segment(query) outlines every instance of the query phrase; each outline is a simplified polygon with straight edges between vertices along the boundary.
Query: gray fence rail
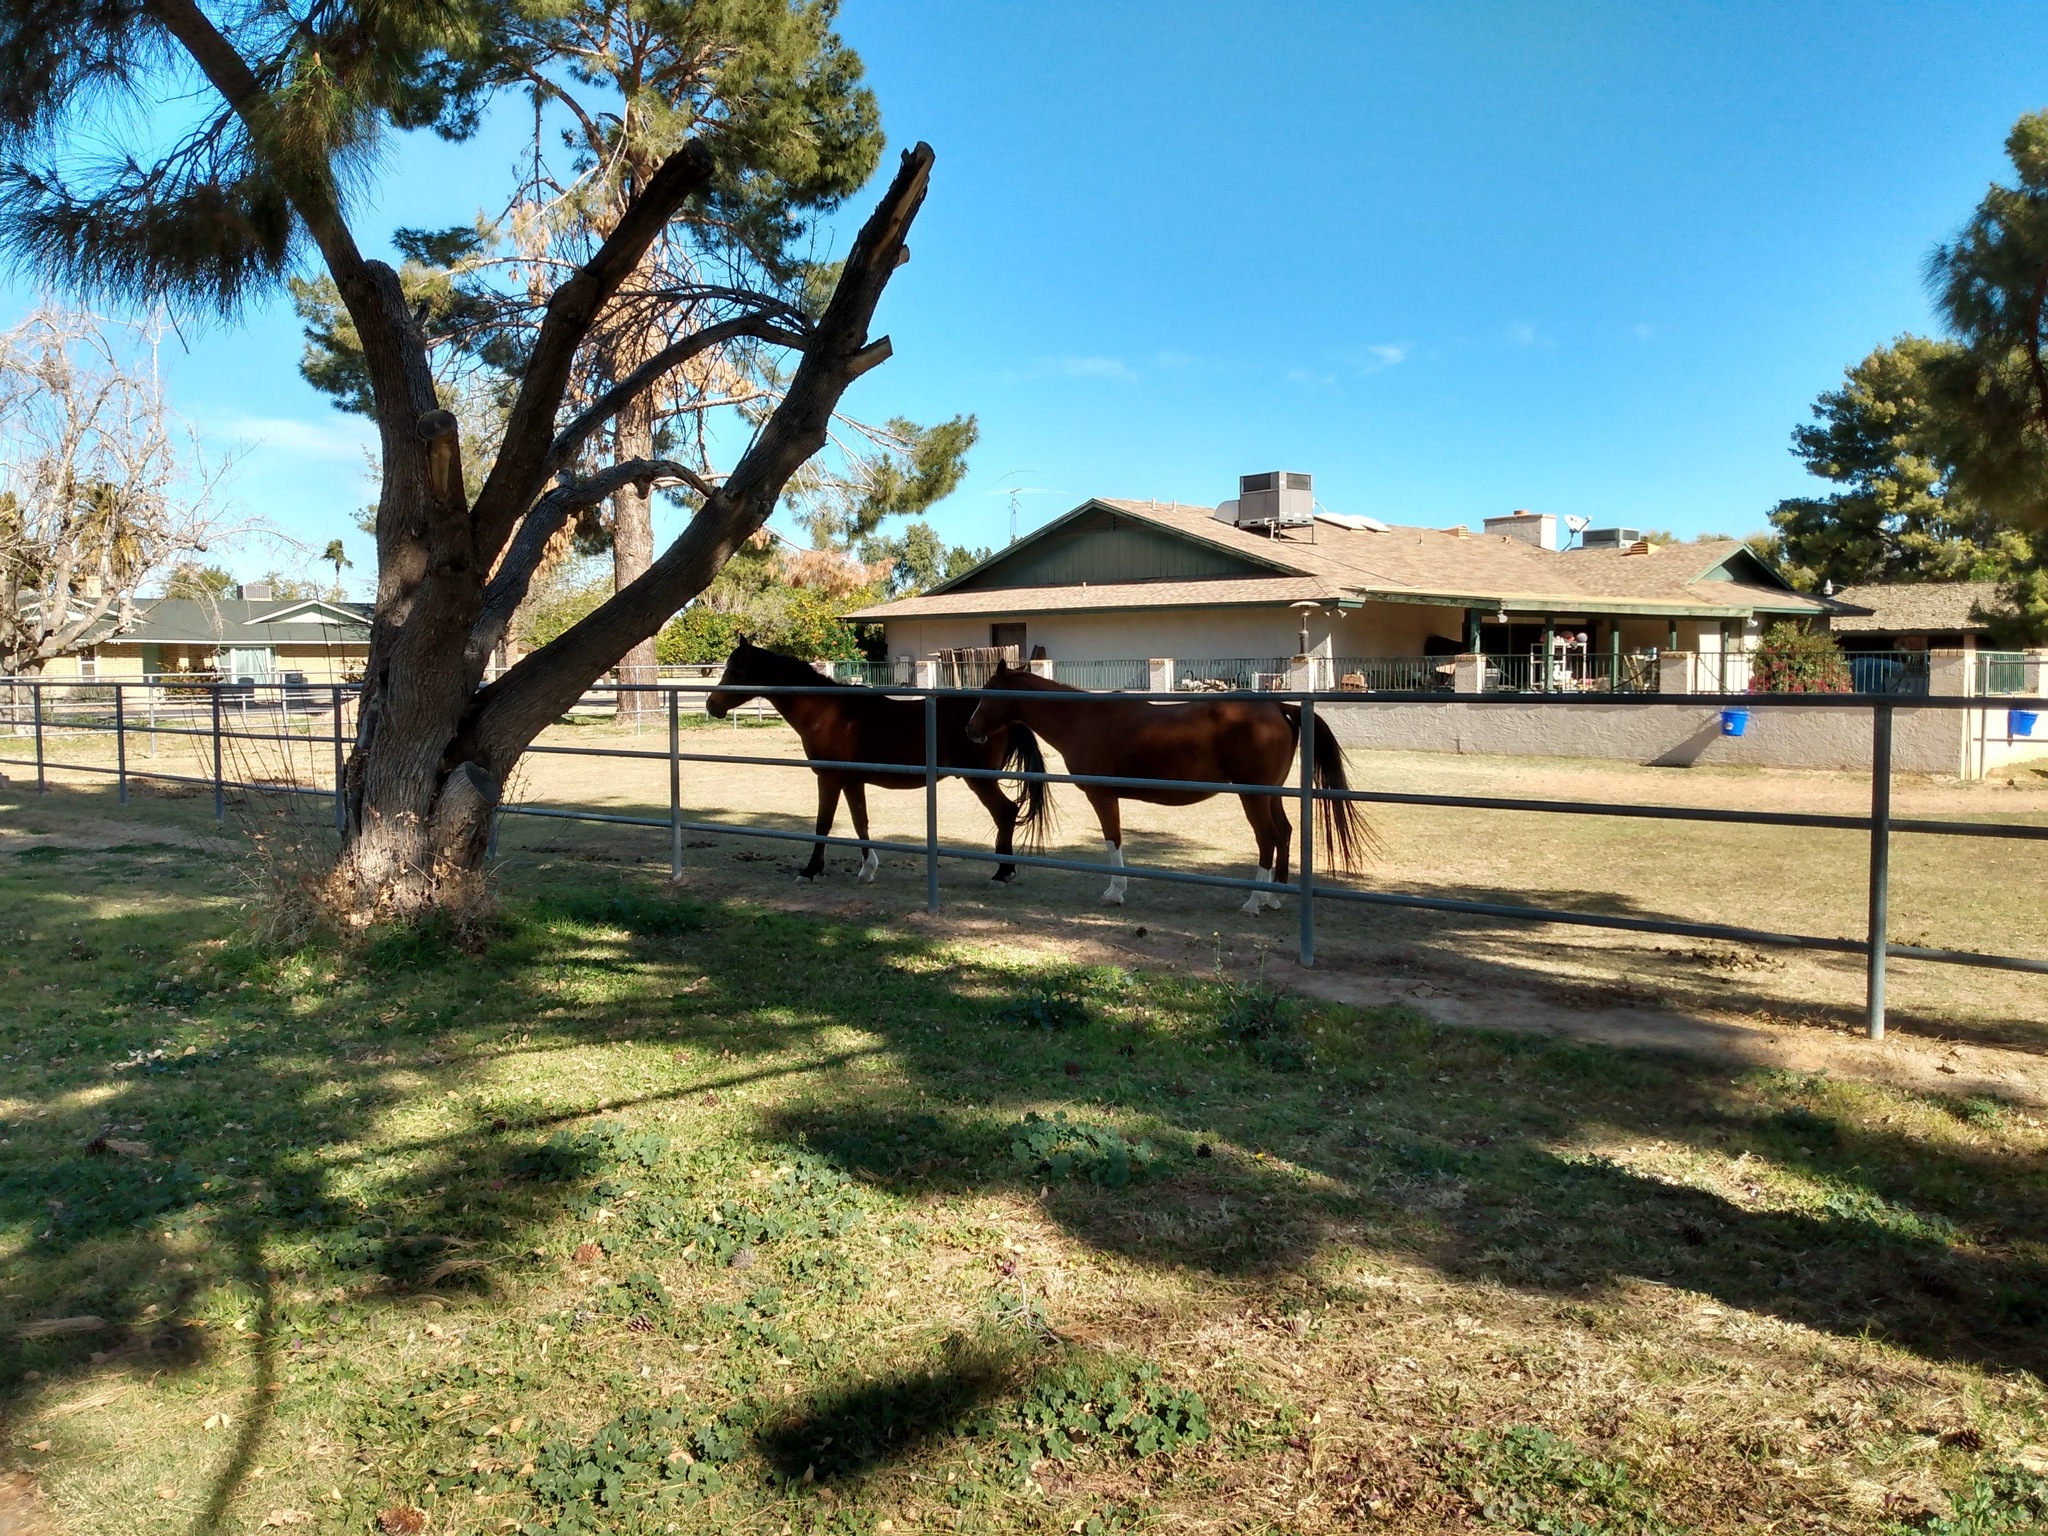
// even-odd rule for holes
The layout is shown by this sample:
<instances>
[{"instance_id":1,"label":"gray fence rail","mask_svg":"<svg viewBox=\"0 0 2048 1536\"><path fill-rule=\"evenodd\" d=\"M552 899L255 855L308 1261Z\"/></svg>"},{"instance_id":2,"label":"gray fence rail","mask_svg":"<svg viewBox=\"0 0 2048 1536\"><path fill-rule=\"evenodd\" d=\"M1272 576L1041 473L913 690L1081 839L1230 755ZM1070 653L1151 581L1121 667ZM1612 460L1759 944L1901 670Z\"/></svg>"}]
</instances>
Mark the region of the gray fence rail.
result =
<instances>
[{"instance_id":1,"label":"gray fence rail","mask_svg":"<svg viewBox=\"0 0 2048 1536\"><path fill-rule=\"evenodd\" d=\"M621 689L664 696L668 750L536 744L535 754L666 761L670 765L668 816L641 816L577 807L504 804L498 814L668 830L672 875L682 875L684 833L703 833L923 856L928 910L939 910L942 859L1101 874L1103 863L941 844L938 833L938 786L945 777L1035 781L1047 784L1280 796L1298 801L1297 877L1282 883L1137 865L1119 866L1116 875L1136 879L1297 896L1300 963L1314 964L1316 902L1322 900L1860 955L1866 960L1866 1032L1884 1037L1886 960L1898 958L2048 976L2048 959L1893 943L1887 939L1891 834L2048 841L2048 825L1895 818L1891 813L1891 752L1894 709L1964 710L1984 707L1981 698L1917 697L1905 703L1866 694L1688 696L1682 701L1650 694L1462 695L1460 706L1688 708L1702 710L1850 709L1872 714L1871 809L1866 816L1735 810L1667 805L1321 789L1313 785L1313 744L1319 706L1370 709L1383 702L1359 693L1267 692L1203 696L1250 698L1300 707L1302 746L1294 782L1269 785L945 767L937 762L936 706L942 694L1086 702L1100 693L887 688L891 696L924 701L924 764L848 762L682 750L682 698L705 690L671 683ZM1337 883L1315 870L1314 815L1318 800L1850 831L1868 836L1867 925L1863 938L1779 932L1748 927L1425 896ZM0 764L34 765L39 793L46 790L48 768L115 775L123 805L133 777L211 785L216 819L224 817L227 790L331 797L335 828L346 828L346 802L336 789L227 778L224 753L229 742L292 743L331 750L335 786L342 785L348 709L356 691L348 685L219 685L185 689L176 707L153 707L147 724L137 720L119 683L97 683L85 699L78 684L0 680L0 733L34 736L33 758L0 754ZM927 823L923 841L868 839L685 818L682 795L683 763L922 775ZM170 773L131 762L127 738L140 731L208 741L213 771L209 777ZM114 733L116 765L61 762L51 756L49 737L59 725L63 734ZM824 683L748 689L766 698L841 692ZM1117 698L1188 704L1188 695L1121 692ZM271 730L247 730L251 709Z\"/></svg>"}]
</instances>

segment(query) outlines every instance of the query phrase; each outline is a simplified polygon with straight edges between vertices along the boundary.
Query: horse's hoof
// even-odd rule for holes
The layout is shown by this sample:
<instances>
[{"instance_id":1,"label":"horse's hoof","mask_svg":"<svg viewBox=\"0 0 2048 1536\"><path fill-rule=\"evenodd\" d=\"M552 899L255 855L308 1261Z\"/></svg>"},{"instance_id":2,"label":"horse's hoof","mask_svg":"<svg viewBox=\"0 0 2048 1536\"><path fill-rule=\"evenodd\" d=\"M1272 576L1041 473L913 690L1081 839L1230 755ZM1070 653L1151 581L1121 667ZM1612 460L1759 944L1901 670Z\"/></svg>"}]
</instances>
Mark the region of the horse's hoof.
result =
<instances>
[{"instance_id":1,"label":"horse's hoof","mask_svg":"<svg viewBox=\"0 0 2048 1536\"><path fill-rule=\"evenodd\" d=\"M1241 905L1239 911L1245 915L1256 917L1261 915L1265 909L1264 899L1259 896L1255 896Z\"/></svg>"},{"instance_id":2,"label":"horse's hoof","mask_svg":"<svg viewBox=\"0 0 2048 1536\"><path fill-rule=\"evenodd\" d=\"M1107 905L1121 906L1125 904L1125 896L1123 892L1115 891L1107 891L1100 897L1100 904Z\"/></svg>"},{"instance_id":3,"label":"horse's hoof","mask_svg":"<svg viewBox=\"0 0 2048 1536\"><path fill-rule=\"evenodd\" d=\"M815 875L801 872L795 876L795 882L805 884L814 883L819 877Z\"/></svg>"},{"instance_id":4,"label":"horse's hoof","mask_svg":"<svg viewBox=\"0 0 2048 1536\"><path fill-rule=\"evenodd\" d=\"M1268 895L1260 897L1266 910L1281 910L1285 903L1278 897Z\"/></svg>"},{"instance_id":5,"label":"horse's hoof","mask_svg":"<svg viewBox=\"0 0 2048 1536\"><path fill-rule=\"evenodd\" d=\"M993 885L1006 887L1015 884L1018 877L1014 872L1009 874L999 873L991 876L990 883Z\"/></svg>"}]
</instances>

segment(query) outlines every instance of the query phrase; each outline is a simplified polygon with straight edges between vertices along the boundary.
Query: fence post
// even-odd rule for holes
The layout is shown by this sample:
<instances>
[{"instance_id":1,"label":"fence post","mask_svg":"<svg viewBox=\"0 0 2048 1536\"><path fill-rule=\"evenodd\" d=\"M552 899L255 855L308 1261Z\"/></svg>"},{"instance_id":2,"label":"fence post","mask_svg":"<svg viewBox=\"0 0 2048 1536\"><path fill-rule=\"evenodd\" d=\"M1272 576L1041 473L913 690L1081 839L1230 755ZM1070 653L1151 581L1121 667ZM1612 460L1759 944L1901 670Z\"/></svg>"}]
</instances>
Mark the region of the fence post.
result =
<instances>
[{"instance_id":1,"label":"fence post","mask_svg":"<svg viewBox=\"0 0 2048 1536\"><path fill-rule=\"evenodd\" d=\"M682 827L681 823L679 690L671 687L668 699L670 760L670 785L671 881L680 881L682 870Z\"/></svg>"},{"instance_id":2,"label":"fence post","mask_svg":"<svg viewBox=\"0 0 2048 1536\"><path fill-rule=\"evenodd\" d=\"M1310 695L1302 700L1300 722L1300 819L1297 881L1299 888L1299 959L1303 967L1313 967L1315 946L1313 839L1315 803L1313 783L1313 765L1316 724L1315 699Z\"/></svg>"},{"instance_id":3,"label":"fence post","mask_svg":"<svg viewBox=\"0 0 2048 1536\"><path fill-rule=\"evenodd\" d=\"M125 806L128 802L128 788L126 758L124 693L123 684L115 683L114 688L115 721L117 744L117 798L119 804Z\"/></svg>"},{"instance_id":4,"label":"fence post","mask_svg":"<svg viewBox=\"0 0 2048 1536\"><path fill-rule=\"evenodd\" d=\"M42 700L42 683L33 681L30 685L32 702L34 739L38 795L45 794L47 789L46 782L44 728Z\"/></svg>"},{"instance_id":5,"label":"fence post","mask_svg":"<svg viewBox=\"0 0 2048 1536\"><path fill-rule=\"evenodd\" d=\"M153 761L156 756L156 713L157 693L162 686L162 677L159 673L154 682L145 681L148 715L148 756Z\"/></svg>"},{"instance_id":6,"label":"fence post","mask_svg":"<svg viewBox=\"0 0 2048 1536\"><path fill-rule=\"evenodd\" d=\"M222 744L221 702L218 682L208 685L211 707L211 730L213 757L213 770L214 806L217 824L224 821L224 798Z\"/></svg>"},{"instance_id":7,"label":"fence post","mask_svg":"<svg viewBox=\"0 0 2048 1536\"><path fill-rule=\"evenodd\" d=\"M935 689L925 692L924 713L926 790L926 865L927 911L935 914L939 909L938 827L938 755L937 695Z\"/></svg>"},{"instance_id":8,"label":"fence post","mask_svg":"<svg viewBox=\"0 0 2048 1536\"><path fill-rule=\"evenodd\" d=\"M343 692L340 685L332 685L333 744L332 763L334 799L334 824L337 834L346 837L346 818L343 783L345 765L343 747L344 718L343 711Z\"/></svg>"},{"instance_id":9,"label":"fence post","mask_svg":"<svg viewBox=\"0 0 2048 1536\"><path fill-rule=\"evenodd\" d=\"M1888 905L1888 872L1893 706L1880 702L1873 709L1873 735L1869 872L1867 987L1867 1034L1872 1041L1884 1039L1886 1019L1886 957Z\"/></svg>"}]
</instances>

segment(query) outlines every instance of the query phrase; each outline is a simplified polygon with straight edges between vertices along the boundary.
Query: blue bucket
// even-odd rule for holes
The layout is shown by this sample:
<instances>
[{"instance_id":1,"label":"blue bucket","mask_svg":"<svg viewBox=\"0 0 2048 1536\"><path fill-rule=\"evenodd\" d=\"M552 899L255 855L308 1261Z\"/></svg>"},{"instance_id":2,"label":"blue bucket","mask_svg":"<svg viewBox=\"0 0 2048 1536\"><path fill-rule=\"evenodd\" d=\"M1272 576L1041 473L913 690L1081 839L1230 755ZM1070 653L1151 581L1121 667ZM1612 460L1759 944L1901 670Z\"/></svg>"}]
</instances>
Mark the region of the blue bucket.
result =
<instances>
[{"instance_id":1,"label":"blue bucket","mask_svg":"<svg viewBox=\"0 0 2048 1536\"><path fill-rule=\"evenodd\" d=\"M1720 712L1721 735L1732 737L1740 737L1745 736L1750 717L1749 710L1729 709Z\"/></svg>"},{"instance_id":2,"label":"blue bucket","mask_svg":"<svg viewBox=\"0 0 2048 1536\"><path fill-rule=\"evenodd\" d=\"M2008 737L2032 737L2038 718L2038 712L2014 709L2008 712Z\"/></svg>"}]
</instances>

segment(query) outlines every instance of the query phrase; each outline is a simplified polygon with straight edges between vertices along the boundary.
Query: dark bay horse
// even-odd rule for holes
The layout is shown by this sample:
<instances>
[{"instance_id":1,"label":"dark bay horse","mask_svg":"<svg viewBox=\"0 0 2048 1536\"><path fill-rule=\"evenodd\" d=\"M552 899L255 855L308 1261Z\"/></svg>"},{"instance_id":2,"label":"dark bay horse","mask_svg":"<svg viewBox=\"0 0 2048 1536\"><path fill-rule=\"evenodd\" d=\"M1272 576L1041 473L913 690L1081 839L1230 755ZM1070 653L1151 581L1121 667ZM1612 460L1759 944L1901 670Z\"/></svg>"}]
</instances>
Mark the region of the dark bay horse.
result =
<instances>
[{"instance_id":1,"label":"dark bay horse","mask_svg":"<svg viewBox=\"0 0 2048 1536\"><path fill-rule=\"evenodd\" d=\"M1297 705L1246 699L1199 699L1164 703L1089 692L1001 665L985 686L1022 696L983 699L968 721L966 734L977 739L1023 725L1054 745L1072 774L1277 786L1287 783L1301 728ZM1244 794L1239 797L1258 844L1257 882L1287 881L1291 827L1281 795ZM1215 791L1142 789L1084 785L1083 791L1096 812L1112 868L1122 868L1121 798L1166 805L1187 805L1212 797ZM1353 870L1375 842L1356 801L1318 801L1324 848L1334 870ZM1349 789L1342 749L1326 726L1315 731L1312 768L1316 787ZM1250 915L1282 904L1270 892L1253 891L1241 909ZM1129 877L1114 874L1101 899L1105 904L1122 905Z\"/></svg>"},{"instance_id":2,"label":"dark bay horse","mask_svg":"<svg viewBox=\"0 0 2048 1536\"><path fill-rule=\"evenodd\" d=\"M804 660L755 646L742 636L706 706L709 714L720 720L766 685L816 687L818 694L771 694L772 707L796 730L809 760L907 765L903 774L814 768L819 793L816 833L821 839L830 832L842 793L852 814L856 835L864 844L870 835L865 789L922 789L926 758L924 701L826 678ZM975 698L941 696L937 703L938 763L941 768L1010 769L1042 774L1045 761L1030 729L1016 724L972 739L965 733ZM1012 801L993 778L972 777L964 780L995 821L997 854L1011 855L1015 830L1022 825L1028 846L1034 846L1048 824L1051 806L1043 780L1026 779L1020 800ZM823 873L826 843L819 841L798 879L811 880ZM876 851L866 848L857 880L872 882L879 862ZM992 881L1007 884L1016 877L1016 865L1006 862L996 868Z\"/></svg>"}]
</instances>

